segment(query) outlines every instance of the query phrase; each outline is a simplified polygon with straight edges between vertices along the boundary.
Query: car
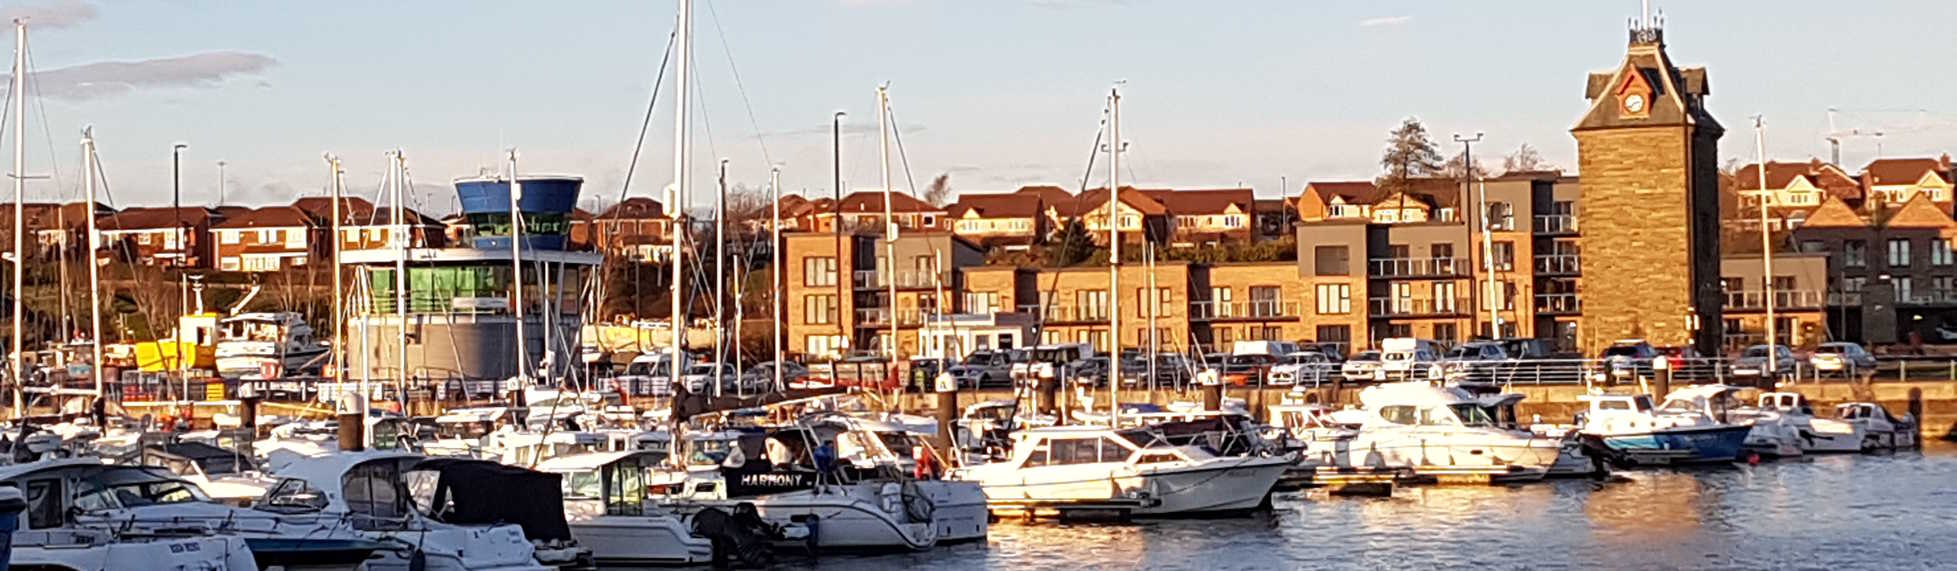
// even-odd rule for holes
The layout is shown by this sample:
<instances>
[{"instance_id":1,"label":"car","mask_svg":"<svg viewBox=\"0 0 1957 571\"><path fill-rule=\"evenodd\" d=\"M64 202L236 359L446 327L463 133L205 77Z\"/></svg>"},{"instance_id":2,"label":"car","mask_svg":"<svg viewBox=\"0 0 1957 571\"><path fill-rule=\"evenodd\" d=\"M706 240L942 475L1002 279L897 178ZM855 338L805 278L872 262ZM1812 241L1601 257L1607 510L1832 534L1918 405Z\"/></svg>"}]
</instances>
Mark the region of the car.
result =
<instances>
[{"instance_id":1,"label":"car","mask_svg":"<svg viewBox=\"0 0 1957 571\"><path fill-rule=\"evenodd\" d=\"M785 387L791 387L803 384L809 375L809 370L803 365L790 361L778 365L772 361L766 361L744 370L741 377L741 384L745 386L772 388L774 384L775 369L779 366L782 372L782 380Z\"/></svg>"},{"instance_id":2,"label":"car","mask_svg":"<svg viewBox=\"0 0 1957 571\"><path fill-rule=\"evenodd\" d=\"M1221 376L1224 383L1236 386L1253 386L1262 384L1271 368L1278 363L1279 357L1260 354L1239 354L1222 357L1220 366L1213 366Z\"/></svg>"},{"instance_id":3,"label":"car","mask_svg":"<svg viewBox=\"0 0 1957 571\"><path fill-rule=\"evenodd\" d=\"M683 369L682 382L688 392L694 394L703 394L710 393L712 385L709 384L714 376L715 365L711 363L693 363L688 365ZM731 364L722 364L720 367L719 382L722 392L739 392L740 388L735 377L735 367Z\"/></svg>"},{"instance_id":4,"label":"car","mask_svg":"<svg viewBox=\"0 0 1957 571\"><path fill-rule=\"evenodd\" d=\"M1429 340L1410 338L1389 338L1381 341L1380 364L1374 375L1376 379L1383 380L1391 379L1402 380L1437 377L1439 372L1437 365L1442 353L1438 344Z\"/></svg>"},{"instance_id":5,"label":"car","mask_svg":"<svg viewBox=\"0 0 1957 571\"><path fill-rule=\"evenodd\" d=\"M1363 351L1346 360L1340 367L1340 373L1345 379L1353 381L1366 381L1375 379L1380 366L1381 353L1377 351Z\"/></svg>"},{"instance_id":6,"label":"car","mask_svg":"<svg viewBox=\"0 0 1957 571\"><path fill-rule=\"evenodd\" d=\"M1284 386L1308 382L1317 385L1338 368L1339 364L1329 356L1315 351L1301 351L1286 355L1280 358L1278 363L1270 368L1268 382L1272 385Z\"/></svg>"},{"instance_id":7,"label":"car","mask_svg":"<svg viewBox=\"0 0 1957 571\"><path fill-rule=\"evenodd\" d=\"M1593 374L1593 380L1615 382L1619 381L1634 382L1640 378L1652 376L1653 359L1660 355L1649 343L1641 339L1625 339L1614 342L1600 354L1598 368Z\"/></svg>"},{"instance_id":8,"label":"car","mask_svg":"<svg viewBox=\"0 0 1957 571\"><path fill-rule=\"evenodd\" d=\"M1010 386L1015 355L1024 356L1024 352L981 350L967 355L959 364L952 367L951 372L960 379L961 385L969 380L976 387L1001 386Z\"/></svg>"},{"instance_id":9,"label":"car","mask_svg":"<svg viewBox=\"0 0 1957 571\"><path fill-rule=\"evenodd\" d=\"M1473 341L1456 346L1447 352L1442 358L1442 371L1444 376L1464 382L1470 383L1493 384L1495 377L1499 372L1491 365L1509 362L1513 360L1507 352L1503 343L1491 341Z\"/></svg>"},{"instance_id":10,"label":"car","mask_svg":"<svg viewBox=\"0 0 1957 571\"><path fill-rule=\"evenodd\" d=\"M1820 374L1840 374L1846 376L1854 376L1858 374L1875 372L1879 365L1874 355L1855 342L1829 342L1821 344L1815 348L1808 358L1809 366L1813 368Z\"/></svg>"},{"instance_id":11,"label":"car","mask_svg":"<svg viewBox=\"0 0 1957 571\"><path fill-rule=\"evenodd\" d=\"M1759 379L1763 384L1791 379L1797 370L1798 363L1790 348L1784 345L1755 345L1746 348L1732 364L1731 372L1735 377Z\"/></svg>"}]
</instances>

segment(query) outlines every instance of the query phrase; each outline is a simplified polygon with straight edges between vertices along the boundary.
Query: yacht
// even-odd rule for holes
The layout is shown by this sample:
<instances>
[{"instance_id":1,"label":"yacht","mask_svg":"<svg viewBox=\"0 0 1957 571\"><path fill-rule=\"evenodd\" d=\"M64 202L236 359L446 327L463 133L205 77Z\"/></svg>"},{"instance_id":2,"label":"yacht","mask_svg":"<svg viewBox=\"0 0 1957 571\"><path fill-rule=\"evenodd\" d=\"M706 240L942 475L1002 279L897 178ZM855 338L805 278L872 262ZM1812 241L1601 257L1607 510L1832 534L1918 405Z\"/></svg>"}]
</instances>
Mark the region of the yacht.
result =
<instances>
[{"instance_id":1,"label":"yacht","mask_svg":"<svg viewBox=\"0 0 1957 571\"><path fill-rule=\"evenodd\" d=\"M1359 397L1368 418L1351 439L1327 443L1311 450L1327 455L1334 466L1411 469L1416 477L1453 481L1484 482L1516 482L1542 479L1557 462L1563 448L1562 439L1542 436L1526 431L1500 426L1482 403L1460 389L1445 387L1426 381L1406 381L1373 386L1361 391Z\"/></svg>"},{"instance_id":2,"label":"yacht","mask_svg":"<svg viewBox=\"0 0 1957 571\"><path fill-rule=\"evenodd\" d=\"M1907 414L1900 418L1893 416L1881 405L1871 402L1850 402L1836 405L1836 419L1857 426L1863 435L1862 446L1863 451L1909 449L1920 447L1915 416Z\"/></svg>"},{"instance_id":3,"label":"yacht","mask_svg":"<svg viewBox=\"0 0 1957 571\"><path fill-rule=\"evenodd\" d=\"M947 458L930 443L932 435L914 430L911 426L842 415L823 415L813 419L806 419L799 425L811 433L804 437L813 442L835 442L839 458L861 473L871 473L882 467L896 472L890 477L914 488L931 506L932 525L940 543L953 543L984 540L989 532L989 512L985 494L977 483L926 478L905 480L905 474L915 474L918 455L930 455L941 466L947 465Z\"/></svg>"},{"instance_id":4,"label":"yacht","mask_svg":"<svg viewBox=\"0 0 1957 571\"><path fill-rule=\"evenodd\" d=\"M1673 392L1661 407L1654 407L1648 395L1582 394L1578 399L1589 404L1578 432L1609 455L1612 461L1621 465L1673 465L1730 462L1736 459L1743 450L1746 437L1753 427L1722 421L1723 410L1715 410L1723 401L1715 397L1731 388L1723 385L1688 386Z\"/></svg>"},{"instance_id":5,"label":"yacht","mask_svg":"<svg viewBox=\"0 0 1957 571\"><path fill-rule=\"evenodd\" d=\"M284 375L316 369L323 363L329 348L322 340L315 338L314 331L301 314L294 312L254 312L235 315L219 321L219 337L215 350L216 365L220 376L227 378L278 378Z\"/></svg>"},{"instance_id":6,"label":"yacht","mask_svg":"<svg viewBox=\"0 0 1957 571\"><path fill-rule=\"evenodd\" d=\"M1220 457L1194 445L1169 445L1150 429L1118 430L1096 426L1057 426L1028 429L1017 433L1010 459L953 470L951 478L981 484L992 512L1042 515L1074 512L1143 517L1231 513L1251 510L1263 504L1281 476L1297 461L1295 455Z\"/></svg>"},{"instance_id":7,"label":"yacht","mask_svg":"<svg viewBox=\"0 0 1957 571\"><path fill-rule=\"evenodd\" d=\"M641 450L590 452L556 457L539 463L538 471L563 475L564 511L572 534L580 545L591 550L594 563L603 566L623 566L703 564L712 561L715 547L709 539L695 535L687 524L648 499L645 482L648 471L663 466L667 454Z\"/></svg>"},{"instance_id":8,"label":"yacht","mask_svg":"<svg viewBox=\"0 0 1957 571\"><path fill-rule=\"evenodd\" d=\"M1581 477L1594 476L1604 473L1607 469L1601 457L1592 453L1571 426L1546 424L1538 422L1522 423L1516 411L1517 404L1526 397L1518 393L1498 393L1481 396L1478 400L1497 426L1515 430L1524 430L1542 437L1559 440L1561 450L1556 462L1548 470L1547 477Z\"/></svg>"},{"instance_id":9,"label":"yacht","mask_svg":"<svg viewBox=\"0 0 1957 571\"><path fill-rule=\"evenodd\" d=\"M257 571L262 567L244 539L232 536L212 535L184 535L120 534L109 530L81 528L56 528L17 531L12 533L10 567L14 569L42 569L72 571L119 571L131 569L191 569L215 571ZM358 569L355 565L308 565L306 569Z\"/></svg>"}]
</instances>

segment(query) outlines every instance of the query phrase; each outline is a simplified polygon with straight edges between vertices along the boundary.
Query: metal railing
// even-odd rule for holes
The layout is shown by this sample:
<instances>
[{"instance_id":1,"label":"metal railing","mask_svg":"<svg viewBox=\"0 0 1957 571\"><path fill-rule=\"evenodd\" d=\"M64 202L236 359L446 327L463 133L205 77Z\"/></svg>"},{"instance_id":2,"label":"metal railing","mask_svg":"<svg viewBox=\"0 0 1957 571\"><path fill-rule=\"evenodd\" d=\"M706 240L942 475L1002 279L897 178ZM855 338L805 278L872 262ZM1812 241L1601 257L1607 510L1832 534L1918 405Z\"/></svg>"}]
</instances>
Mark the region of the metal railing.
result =
<instances>
[{"instance_id":1,"label":"metal railing","mask_svg":"<svg viewBox=\"0 0 1957 571\"><path fill-rule=\"evenodd\" d=\"M1827 293L1827 304L1830 306L1858 306L1862 305L1862 292L1856 291L1852 292L1844 291L1838 291Z\"/></svg>"},{"instance_id":2,"label":"metal railing","mask_svg":"<svg viewBox=\"0 0 1957 571\"><path fill-rule=\"evenodd\" d=\"M1914 292L1907 297L1899 296L1897 303L1917 305L1946 305L1957 304L1957 290L1940 290L1933 289Z\"/></svg>"},{"instance_id":3,"label":"metal railing","mask_svg":"<svg viewBox=\"0 0 1957 571\"><path fill-rule=\"evenodd\" d=\"M1820 308L1827 297L1823 292L1810 290L1776 290L1772 296L1774 308ZM1729 291L1724 294L1724 308L1729 309L1765 309L1768 297L1765 292L1757 290L1749 291Z\"/></svg>"},{"instance_id":4,"label":"metal railing","mask_svg":"<svg viewBox=\"0 0 1957 571\"><path fill-rule=\"evenodd\" d=\"M1568 234L1578 232L1578 220L1576 216L1568 214L1538 214L1533 216L1533 232L1540 234Z\"/></svg>"},{"instance_id":5,"label":"metal railing","mask_svg":"<svg viewBox=\"0 0 1957 571\"><path fill-rule=\"evenodd\" d=\"M1458 298L1429 299L1421 298L1369 298L1368 303L1369 313L1375 317L1423 316L1461 315L1470 312L1473 306L1467 296Z\"/></svg>"},{"instance_id":6,"label":"metal railing","mask_svg":"<svg viewBox=\"0 0 1957 571\"><path fill-rule=\"evenodd\" d=\"M1250 318L1290 318L1300 316L1300 303L1275 300L1239 302L1197 301L1190 303L1190 318L1196 320Z\"/></svg>"},{"instance_id":7,"label":"metal railing","mask_svg":"<svg viewBox=\"0 0 1957 571\"><path fill-rule=\"evenodd\" d=\"M1038 315L1042 321L1051 322L1107 321L1110 315L1108 307L1104 305L1078 306L1067 304L1050 304L1043 307L1036 304L1023 304L1018 306L1019 312Z\"/></svg>"},{"instance_id":8,"label":"metal railing","mask_svg":"<svg viewBox=\"0 0 1957 571\"><path fill-rule=\"evenodd\" d=\"M1548 293L1535 295L1535 312L1546 314L1572 314L1581 312L1581 300L1578 293Z\"/></svg>"},{"instance_id":9,"label":"metal railing","mask_svg":"<svg viewBox=\"0 0 1957 571\"><path fill-rule=\"evenodd\" d=\"M891 311L887 308L857 308L854 313L857 327L887 326L890 324ZM896 317L900 326L912 326L921 324L923 320L923 313L916 309L903 309L896 312Z\"/></svg>"},{"instance_id":10,"label":"metal railing","mask_svg":"<svg viewBox=\"0 0 1957 571\"><path fill-rule=\"evenodd\" d=\"M1534 256L1535 272L1539 274L1581 274L1581 260L1579 254L1542 254Z\"/></svg>"},{"instance_id":11,"label":"metal railing","mask_svg":"<svg viewBox=\"0 0 1957 571\"><path fill-rule=\"evenodd\" d=\"M1462 257L1443 257L1441 258L1376 258L1369 260L1369 276L1377 278L1410 277L1443 277L1463 275L1470 270L1469 260Z\"/></svg>"},{"instance_id":12,"label":"metal railing","mask_svg":"<svg viewBox=\"0 0 1957 571\"><path fill-rule=\"evenodd\" d=\"M934 288L942 283L937 272L909 270L894 272L883 272L872 270L859 270L852 273L852 287L859 289L884 288L890 287L893 278L898 288Z\"/></svg>"}]
</instances>

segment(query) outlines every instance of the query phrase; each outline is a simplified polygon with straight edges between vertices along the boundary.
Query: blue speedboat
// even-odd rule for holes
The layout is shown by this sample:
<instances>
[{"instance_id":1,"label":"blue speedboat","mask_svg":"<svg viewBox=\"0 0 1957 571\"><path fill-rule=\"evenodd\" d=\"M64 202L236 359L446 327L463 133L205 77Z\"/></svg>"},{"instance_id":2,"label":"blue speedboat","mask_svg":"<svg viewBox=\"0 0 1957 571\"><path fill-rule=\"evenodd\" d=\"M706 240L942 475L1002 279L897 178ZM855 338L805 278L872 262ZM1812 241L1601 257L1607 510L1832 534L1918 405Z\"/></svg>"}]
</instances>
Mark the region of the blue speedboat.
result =
<instances>
[{"instance_id":1,"label":"blue speedboat","mask_svg":"<svg viewBox=\"0 0 1957 571\"><path fill-rule=\"evenodd\" d=\"M1620 466L1665 466L1732 462L1741 455L1751 425L1727 422L1724 418L1726 400L1731 388L1723 385L1699 385L1674 391L1661 406L1654 407L1648 395L1585 395L1579 398L1589 406L1579 432L1592 447Z\"/></svg>"}]
</instances>

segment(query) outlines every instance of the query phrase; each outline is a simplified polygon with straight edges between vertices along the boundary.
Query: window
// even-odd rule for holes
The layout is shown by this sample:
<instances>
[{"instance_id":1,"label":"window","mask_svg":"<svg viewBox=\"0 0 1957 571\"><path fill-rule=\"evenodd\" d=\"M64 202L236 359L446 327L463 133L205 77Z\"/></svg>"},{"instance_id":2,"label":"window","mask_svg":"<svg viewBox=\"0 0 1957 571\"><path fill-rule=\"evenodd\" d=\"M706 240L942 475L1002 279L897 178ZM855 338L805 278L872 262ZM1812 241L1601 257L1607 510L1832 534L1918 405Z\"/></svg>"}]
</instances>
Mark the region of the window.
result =
<instances>
[{"instance_id":1,"label":"window","mask_svg":"<svg viewBox=\"0 0 1957 571\"><path fill-rule=\"evenodd\" d=\"M1433 260L1434 269L1437 273L1450 274L1455 271L1453 260L1454 254L1454 245L1450 243L1435 243L1430 245L1430 256Z\"/></svg>"},{"instance_id":2,"label":"window","mask_svg":"<svg viewBox=\"0 0 1957 571\"><path fill-rule=\"evenodd\" d=\"M813 325L832 324L836 322L839 309L838 296L833 294L826 295L803 295L805 312L804 323Z\"/></svg>"},{"instance_id":3,"label":"window","mask_svg":"<svg viewBox=\"0 0 1957 571\"><path fill-rule=\"evenodd\" d=\"M1887 262L1890 268L1906 268L1910 266L1911 246L1909 239L1892 239L1887 242L1888 250Z\"/></svg>"},{"instance_id":4,"label":"window","mask_svg":"<svg viewBox=\"0 0 1957 571\"><path fill-rule=\"evenodd\" d=\"M1432 337L1436 340L1446 342L1453 342L1459 340L1459 334L1458 325L1453 323L1435 323L1432 328Z\"/></svg>"},{"instance_id":5,"label":"window","mask_svg":"<svg viewBox=\"0 0 1957 571\"><path fill-rule=\"evenodd\" d=\"M1249 288L1250 300L1249 310L1251 315L1257 317L1275 317L1284 315L1282 288L1274 286L1254 286Z\"/></svg>"},{"instance_id":6,"label":"window","mask_svg":"<svg viewBox=\"0 0 1957 571\"><path fill-rule=\"evenodd\" d=\"M1393 405L1380 408L1380 415L1382 419L1388 422L1405 425L1410 425L1416 423L1416 411L1415 407L1406 405Z\"/></svg>"},{"instance_id":7,"label":"window","mask_svg":"<svg viewBox=\"0 0 1957 571\"><path fill-rule=\"evenodd\" d=\"M846 344L842 336L810 336L805 339L805 353L812 356L834 357L840 355Z\"/></svg>"},{"instance_id":8,"label":"window","mask_svg":"<svg viewBox=\"0 0 1957 571\"><path fill-rule=\"evenodd\" d=\"M1214 310L1212 316L1215 317L1229 317L1233 316L1232 306L1233 302L1233 293L1230 287L1213 287L1211 295Z\"/></svg>"},{"instance_id":9,"label":"window","mask_svg":"<svg viewBox=\"0 0 1957 571\"><path fill-rule=\"evenodd\" d=\"M1953 262L1953 251L1949 241L1941 238L1936 238L1931 240L1930 255L1932 265L1937 266L1950 266Z\"/></svg>"},{"instance_id":10,"label":"window","mask_svg":"<svg viewBox=\"0 0 1957 571\"><path fill-rule=\"evenodd\" d=\"M1849 293L1859 293L1863 291L1865 287L1867 278L1862 276L1855 276L1851 277L1843 277L1841 284L1841 291Z\"/></svg>"},{"instance_id":11,"label":"window","mask_svg":"<svg viewBox=\"0 0 1957 571\"><path fill-rule=\"evenodd\" d=\"M1170 288L1158 287L1155 294L1156 301L1154 305L1153 316L1159 317L1169 315L1171 308L1169 303L1172 296ZM1149 309L1151 305L1148 296L1148 289L1141 288L1136 290L1135 298L1137 315L1145 317L1150 316Z\"/></svg>"},{"instance_id":12,"label":"window","mask_svg":"<svg viewBox=\"0 0 1957 571\"><path fill-rule=\"evenodd\" d=\"M1823 242L1819 240L1804 240L1799 243L1799 251L1806 253L1816 253L1825 251L1825 246Z\"/></svg>"},{"instance_id":13,"label":"window","mask_svg":"<svg viewBox=\"0 0 1957 571\"><path fill-rule=\"evenodd\" d=\"M1914 299L1913 292L1913 282L1911 277L1897 277L1893 279L1895 291L1895 296L1898 303L1907 303Z\"/></svg>"},{"instance_id":14,"label":"window","mask_svg":"<svg viewBox=\"0 0 1957 571\"><path fill-rule=\"evenodd\" d=\"M1351 312L1350 285L1341 283L1339 284L1319 284L1315 286L1316 308L1316 313L1322 315L1347 314Z\"/></svg>"},{"instance_id":15,"label":"window","mask_svg":"<svg viewBox=\"0 0 1957 571\"><path fill-rule=\"evenodd\" d=\"M1386 338L1407 337L1412 337L1412 331L1411 324L1401 323L1388 324L1384 329Z\"/></svg>"},{"instance_id":16,"label":"window","mask_svg":"<svg viewBox=\"0 0 1957 571\"><path fill-rule=\"evenodd\" d=\"M1412 284L1404 282L1397 282L1390 285L1392 289L1391 306L1392 313L1399 314L1405 314L1413 311Z\"/></svg>"},{"instance_id":17,"label":"window","mask_svg":"<svg viewBox=\"0 0 1957 571\"><path fill-rule=\"evenodd\" d=\"M1491 231L1514 231L1514 214L1513 207L1509 202L1488 202L1487 228Z\"/></svg>"},{"instance_id":18,"label":"window","mask_svg":"<svg viewBox=\"0 0 1957 571\"><path fill-rule=\"evenodd\" d=\"M226 256L221 259L220 264L220 269L223 271L239 271L241 266L239 258L234 256Z\"/></svg>"},{"instance_id":19,"label":"window","mask_svg":"<svg viewBox=\"0 0 1957 571\"><path fill-rule=\"evenodd\" d=\"M1322 345L1333 345L1340 353L1349 347L1351 339L1350 327L1346 325L1318 325L1315 329L1316 342Z\"/></svg>"},{"instance_id":20,"label":"window","mask_svg":"<svg viewBox=\"0 0 1957 571\"><path fill-rule=\"evenodd\" d=\"M1217 348L1220 350L1227 345L1233 344L1235 340L1235 332L1234 328L1228 327L1220 327L1215 330L1215 335L1217 343Z\"/></svg>"},{"instance_id":21,"label":"window","mask_svg":"<svg viewBox=\"0 0 1957 571\"><path fill-rule=\"evenodd\" d=\"M999 304L1001 295L997 292L966 292L965 305L967 313L982 314L996 313Z\"/></svg>"},{"instance_id":22,"label":"window","mask_svg":"<svg viewBox=\"0 0 1957 571\"><path fill-rule=\"evenodd\" d=\"M221 242L225 244L237 244L241 242L241 231L225 231L220 232L221 238Z\"/></svg>"},{"instance_id":23,"label":"window","mask_svg":"<svg viewBox=\"0 0 1957 571\"><path fill-rule=\"evenodd\" d=\"M837 286L837 260L833 257L810 257L804 259L804 286Z\"/></svg>"},{"instance_id":24,"label":"window","mask_svg":"<svg viewBox=\"0 0 1957 571\"><path fill-rule=\"evenodd\" d=\"M1451 281L1439 281L1431 283L1431 294L1436 313L1454 313L1457 308L1456 283Z\"/></svg>"},{"instance_id":25,"label":"window","mask_svg":"<svg viewBox=\"0 0 1957 571\"><path fill-rule=\"evenodd\" d=\"M1350 275L1349 268L1349 251L1347 246L1316 246L1314 250L1314 274L1320 276L1343 276Z\"/></svg>"},{"instance_id":26,"label":"window","mask_svg":"<svg viewBox=\"0 0 1957 571\"><path fill-rule=\"evenodd\" d=\"M1495 271L1513 271L1515 254L1514 247L1514 243L1510 241L1499 241L1492 244L1493 250L1493 262Z\"/></svg>"},{"instance_id":27,"label":"window","mask_svg":"<svg viewBox=\"0 0 1957 571\"><path fill-rule=\"evenodd\" d=\"M1843 242L1843 259L1845 267L1854 268L1861 268L1866 266L1866 242L1859 240L1847 240Z\"/></svg>"},{"instance_id":28,"label":"window","mask_svg":"<svg viewBox=\"0 0 1957 571\"><path fill-rule=\"evenodd\" d=\"M1079 313L1078 319L1085 320L1101 320L1109 318L1108 309L1109 302L1107 290L1084 290L1076 292L1076 301Z\"/></svg>"}]
</instances>

